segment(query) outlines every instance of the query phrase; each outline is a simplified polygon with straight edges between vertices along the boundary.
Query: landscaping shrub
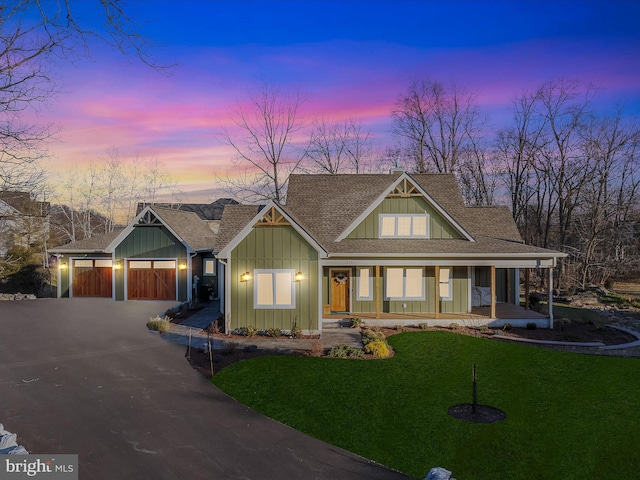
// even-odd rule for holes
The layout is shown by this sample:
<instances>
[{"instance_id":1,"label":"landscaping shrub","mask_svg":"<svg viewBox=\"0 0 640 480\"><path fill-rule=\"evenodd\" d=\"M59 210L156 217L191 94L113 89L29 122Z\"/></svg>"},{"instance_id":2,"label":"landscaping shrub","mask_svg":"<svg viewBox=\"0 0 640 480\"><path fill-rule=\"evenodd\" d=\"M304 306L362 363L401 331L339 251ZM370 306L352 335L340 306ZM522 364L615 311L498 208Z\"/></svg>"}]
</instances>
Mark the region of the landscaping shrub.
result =
<instances>
[{"instance_id":1,"label":"landscaping shrub","mask_svg":"<svg viewBox=\"0 0 640 480\"><path fill-rule=\"evenodd\" d=\"M282 331L278 328L272 327L274 328L270 328L266 329L266 332L267 336L271 337L276 338L280 337L282 335Z\"/></svg>"},{"instance_id":2,"label":"landscaping shrub","mask_svg":"<svg viewBox=\"0 0 640 480\"><path fill-rule=\"evenodd\" d=\"M258 330L255 326L251 325L250 325L245 328L246 334L246 336L250 337L254 337L258 332Z\"/></svg>"},{"instance_id":3,"label":"landscaping shrub","mask_svg":"<svg viewBox=\"0 0 640 480\"><path fill-rule=\"evenodd\" d=\"M365 345L364 349L365 353L371 354L378 358L385 358L389 356L390 352L389 347L385 341L379 340L375 340Z\"/></svg>"},{"instance_id":4,"label":"landscaping shrub","mask_svg":"<svg viewBox=\"0 0 640 480\"><path fill-rule=\"evenodd\" d=\"M418 323L418 328L422 330L427 330L429 327L430 326L426 323L420 323L419 325Z\"/></svg>"},{"instance_id":5,"label":"landscaping shrub","mask_svg":"<svg viewBox=\"0 0 640 480\"><path fill-rule=\"evenodd\" d=\"M528 300L530 309L536 312L540 312L542 307L540 297L535 292L530 294Z\"/></svg>"},{"instance_id":6,"label":"landscaping shrub","mask_svg":"<svg viewBox=\"0 0 640 480\"><path fill-rule=\"evenodd\" d=\"M366 329L361 332L361 336L363 344L366 345L374 341L379 340L385 341L385 336L383 332L370 329Z\"/></svg>"},{"instance_id":7,"label":"landscaping shrub","mask_svg":"<svg viewBox=\"0 0 640 480\"><path fill-rule=\"evenodd\" d=\"M157 331L161 333L167 332L171 326L171 318L167 316L162 317L158 316L150 318L146 325L149 330Z\"/></svg>"},{"instance_id":8,"label":"landscaping shrub","mask_svg":"<svg viewBox=\"0 0 640 480\"><path fill-rule=\"evenodd\" d=\"M537 324L533 322L530 322L526 324L526 329L529 330L533 330L537 329Z\"/></svg>"},{"instance_id":9,"label":"landscaping shrub","mask_svg":"<svg viewBox=\"0 0 640 480\"><path fill-rule=\"evenodd\" d=\"M460 329L460 325L457 323L453 323L449 324L449 329L454 330L458 330Z\"/></svg>"},{"instance_id":10,"label":"landscaping shrub","mask_svg":"<svg viewBox=\"0 0 640 480\"><path fill-rule=\"evenodd\" d=\"M505 323L502 328L505 331L511 330L512 329L512 325L509 323Z\"/></svg>"},{"instance_id":11,"label":"landscaping shrub","mask_svg":"<svg viewBox=\"0 0 640 480\"><path fill-rule=\"evenodd\" d=\"M566 318L561 318L554 321L554 326L558 328L558 330L562 331L571 324L571 320Z\"/></svg>"},{"instance_id":12,"label":"landscaping shrub","mask_svg":"<svg viewBox=\"0 0 640 480\"><path fill-rule=\"evenodd\" d=\"M351 327L354 328L362 327L365 325L363 320L361 318L355 317L356 318L351 318L350 323L351 321Z\"/></svg>"},{"instance_id":13,"label":"landscaping shrub","mask_svg":"<svg viewBox=\"0 0 640 480\"><path fill-rule=\"evenodd\" d=\"M294 323L292 327L290 332L290 336L294 338L301 338L302 336L302 331L301 327Z\"/></svg>"},{"instance_id":14,"label":"landscaping shrub","mask_svg":"<svg viewBox=\"0 0 640 480\"><path fill-rule=\"evenodd\" d=\"M352 346L346 345L340 345L334 347L329 351L328 356L334 358L361 358L363 355L363 351L359 349Z\"/></svg>"}]
</instances>

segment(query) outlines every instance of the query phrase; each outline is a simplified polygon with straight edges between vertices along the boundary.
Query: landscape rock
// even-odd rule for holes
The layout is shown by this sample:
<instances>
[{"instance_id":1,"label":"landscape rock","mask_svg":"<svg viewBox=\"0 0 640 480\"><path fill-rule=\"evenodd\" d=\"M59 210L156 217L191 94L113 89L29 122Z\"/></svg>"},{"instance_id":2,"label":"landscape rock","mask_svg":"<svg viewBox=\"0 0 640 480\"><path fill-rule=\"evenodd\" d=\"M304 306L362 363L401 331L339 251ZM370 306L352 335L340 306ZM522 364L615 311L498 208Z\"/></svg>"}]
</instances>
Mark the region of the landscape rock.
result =
<instances>
[{"instance_id":1,"label":"landscape rock","mask_svg":"<svg viewBox=\"0 0 640 480\"><path fill-rule=\"evenodd\" d=\"M5 301L28 300L34 300L38 297L32 294L12 293L0 293L0 301Z\"/></svg>"},{"instance_id":2,"label":"landscape rock","mask_svg":"<svg viewBox=\"0 0 640 480\"><path fill-rule=\"evenodd\" d=\"M3 424L0 424L0 455L4 455L8 454L13 455L25 455L29 452L22 446L17 444L17 435L13 433L9 432L5 430Z\"/></svg>"},{"instance_id":3,"label":"landscape rock","mask_svg":"<svg viewBox=\"0 0 640 480\"><path fill-rule=\"evenodd\" d=\"M456 480L451 477L452 472L440 467L436 467L431 469L425 478L425 480Z\"/></svg>"}]
</instances>

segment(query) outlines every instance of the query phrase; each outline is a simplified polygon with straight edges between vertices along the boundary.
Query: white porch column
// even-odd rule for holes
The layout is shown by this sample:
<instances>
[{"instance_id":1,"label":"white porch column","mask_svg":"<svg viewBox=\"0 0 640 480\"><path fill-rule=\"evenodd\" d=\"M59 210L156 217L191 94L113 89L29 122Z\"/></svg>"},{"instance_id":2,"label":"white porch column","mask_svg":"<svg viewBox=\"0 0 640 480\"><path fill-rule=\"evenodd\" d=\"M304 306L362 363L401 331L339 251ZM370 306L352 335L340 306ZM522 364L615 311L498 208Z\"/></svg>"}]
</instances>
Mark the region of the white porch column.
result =
<instances>
[{"instance_id":1,"label":"white porch column","mask_svg":"<svg viewBox=\"0 0 640 480\"><path fill-rule=\"evenodd\" d=\"M495 265L491 265L490 276L491 276L490 280L491 292L490 316L491 320L496 318L496 269Z\"/></svg>"},{"instance_id":2,"label":"white porch column","mask_svg":"<svg viewBox=\"0 0 640 480\"><path fill-rule=\"evenodd\" d=\"M548 270L548 308L549 328L553 330L553 267L549 267Z\"/></svg>"}]
</instances>

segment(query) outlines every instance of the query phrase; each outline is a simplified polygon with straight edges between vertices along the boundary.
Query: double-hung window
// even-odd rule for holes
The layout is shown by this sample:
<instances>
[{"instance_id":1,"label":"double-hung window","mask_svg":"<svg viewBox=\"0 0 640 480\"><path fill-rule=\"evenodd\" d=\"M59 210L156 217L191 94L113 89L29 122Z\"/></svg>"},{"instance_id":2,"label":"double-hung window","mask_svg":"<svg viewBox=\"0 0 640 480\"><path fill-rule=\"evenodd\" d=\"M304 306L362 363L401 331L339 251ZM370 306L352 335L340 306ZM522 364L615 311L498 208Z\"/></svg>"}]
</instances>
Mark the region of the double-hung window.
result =
<instances>
[{"instance_id":1,"label":"double-hung window","mask_svg":"<svg viewBox=\"0 0 640 480\"><path fill-rule=\"evenodd\" d=\"M425 293L424 269L420 267L409 267L405 268L397 267L388 267L385 271L385 296L387 300L425 300Z\"/></svg>"},{"instance_id":2,"label":"double-hung window","mask_svg":"<svg viewBox=\"0 0 640 480\"><path fill-rule=\"evenodd\" d=\"M365 301L368 300L373 300L373 283L374 279L372 276L372 267L362 267L358 269L357 286L357 300Z\"/></svg>"},{"instance_id":3,"label":"double-hung window","mask_svg":"<svg viewBox=\"0 0 640 480\"><path fill-rule=\"evenodd\" d=\"M379 238L429 238L429 218L428 214L379 214Z\"/></svg>"},{"instance_id":4,"label":"double-hung window","mask_svg":"<svg viewBox=\"0 0 640 480\"><path fill-rule=\"evenodd\" d=\"M439 287L439 296L441 300L452 300L452 283L451 268L442 268L442 266L439 270L439 277L438 281Z\"/></svg>"},{"instance_id":5,"label":"double-hung window","mask_svg":"<svg viewBox=\"0 0 640 480\"><path fill-rule=\"evenodd\" d=\"M295 291L294 270L284 269L256 269L254 272L254 308L259 309L291 309L295 308Z\"/></svg>"}]
</instances>

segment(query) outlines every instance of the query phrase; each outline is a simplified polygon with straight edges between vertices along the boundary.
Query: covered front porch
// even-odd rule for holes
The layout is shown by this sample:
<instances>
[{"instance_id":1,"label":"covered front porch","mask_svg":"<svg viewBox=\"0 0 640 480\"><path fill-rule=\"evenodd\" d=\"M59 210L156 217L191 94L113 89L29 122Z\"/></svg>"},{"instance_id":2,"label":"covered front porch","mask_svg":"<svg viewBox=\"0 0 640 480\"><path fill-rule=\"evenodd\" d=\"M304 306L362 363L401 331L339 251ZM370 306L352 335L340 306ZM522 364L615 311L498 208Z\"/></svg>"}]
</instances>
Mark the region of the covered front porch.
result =
<instances>
[{"instance_id":1,"label":"covered front porch","mask_svg":"<svg viewBox=\"0 0 640 480\"><path fill-rule=\"evenodd\" d=\"M476 326L487 325L493 327L500 327L507 323L516 326L525 327L527 323L533 323L542 328L550 328L550 319L544 314L510 303L496 303L493 307L496 313L492 316L492 306L472 307L470 313L393 313L380 312L376 313L333 313L323 315L323 324L332 324L341 320L356 318L363 319L367 325L376 326L415 325L426 322L429 326L447 326L453 323L469 326Z\"/></svg>"}]
</instances>

